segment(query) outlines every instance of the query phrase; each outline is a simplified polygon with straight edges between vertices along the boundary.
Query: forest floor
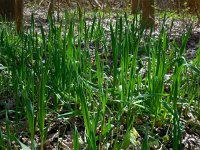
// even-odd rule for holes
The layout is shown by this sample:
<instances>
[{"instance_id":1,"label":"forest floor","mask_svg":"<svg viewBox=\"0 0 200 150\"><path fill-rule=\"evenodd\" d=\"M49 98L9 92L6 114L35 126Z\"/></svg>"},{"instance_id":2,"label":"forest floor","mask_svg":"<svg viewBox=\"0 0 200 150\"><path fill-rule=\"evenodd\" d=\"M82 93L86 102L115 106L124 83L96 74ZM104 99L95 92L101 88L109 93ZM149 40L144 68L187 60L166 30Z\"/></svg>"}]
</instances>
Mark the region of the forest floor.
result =
<instances>
[{"instance_id":1,"label":"forest floor","mask_svg":"<svg viewBox=\"0 0 200 150\"><path fill-rule=\"evenodd\" d=\"M176 41L180 41L181 43L181 37L184 32L186 32L187 28L191 25L192 29L190 37L187 43L187 48L186 46L188 58L194 58L196 52L199 47L200 31L200 25L197 20L191 19L191 17L195 18L194 16L187 14L181 14L177 15L172 12L168 15L167 15L165 23L169 29L172 22L172 18L174 19L173 22L173 27L168 33L168 34L173 42L174 38ZM32 13L34 15L36 30L40 31L40 26L42 25L46 31L47 32L48 31L48 27L49 25L47 17L48 11L48 4L45 0L40 6L34 5L30 2L26 2L24 13L25 24L24 22L25 29L26 28L30 28L31 24L31 17ZM112 8L113 13L109 14L110 13L105 13L105 15L102 21L105 31L109 31L109 28L110 22L115 23L116 21L117 16L123 16L127 11L131 23L133 16L130 12L130 7L129 10L124 10L123 5L124 4L118 3ZM69 13L73 13L76 8L76 3L72 3L70 9L68 6L66 10L66 4L63 5L61 4L59 12L58 13L57 8L55 5L54 11L54 15L53 15L58 22L58 18L63 19L66 11ZM99 10L93 11L90 7L84 6L85 12L87 12L85 16L87 24L90 25L92 24L92 19L95 13L103 13L103 10ZM155 29L153 34L158 37L160 27L162 26L163 20L164 12L161 12L161 14L157 13L156 15L155 22ZM79 24L79 19L77 18L72 18L75 19L76 23ZM183 18L183 15L187 15L185 16Z\"/></svg>"},{"instance_id":2,"label":"forest floor","mask_svg":"<svg viewBox=\"0 0 200 150\"><path fill-rule=\"evenodd\" d=\"M181 37L184 32L186 32L188 26L192 24L192 30L187 43L186 50L186 54L188 59L193 59L196 57L196 53L200 45L200 26L197 22L193 22L186 17L185 18L176 16L174 22L173 29L167 32L172 41L175 39L176 42L181 43ZM188 121L185 132L183 135L183 142L182 142L184 149L191 149L200 150L200 120L196 122L195 118L191 112L187 119ZM61 130L68 130L67 134L63 140L62 138L60 142L64 149L67 147L72 148L73 130L70 129L70 127L66 127L64 123L56 121L50 126L52 126L49 130L51 134L47 139L46 149L53 148L52 144L55 146L58 142L53 143L54 140L58 138L58 133L54 131ZM38 28L38 32L41 24L48 32L48 22L47 17L48 7L44 4L43 6L37 7L25 7L25 27L29 28L31 20L31 14L34 14L35 22ZM108 14L103 18L102 23L105 30L109 32L107 34L110 41L110 35L109 30L110 26L110 22L115 23L117 17L124 14L123 8L121 8L119 3L114 9L114 13ZM156 36L154 37L158 36L163 22L161 15L157 14L155 19L156 24L155 29L152 33ZM92 25L92 20L94 12L88 8L89 11L86 14L86 21L88 25ZM172 21L172 16L167 16L166 22L165 22L169 29ZM154 132L162 135L165 129L161 127L161 128L158 127ZM64 14L66 7L61 7L61 9L59 16L60 19L64 17ZM71 13L76 9L76 4L72 4L72 8L68 8L67 12ZM194 129L190 128L192 124L196 125L198 129ZM58 18L57 10L54 13L54 18ZM93 58L95 58L95 52L94 46L90 46L93 47ZM83 125L79 121L80 125L79 129L84 129ZM133 16L129 13L130 17L129 20L131 21ZM76 23L79 24L79 20L80 19L76 18ZM170 150L170 148L172 143L167 143ZM142 122L145 120L141 120L137 123ZM116 12L121 9L118 14ZM99 11L95 11L98 13L103 11ZM80 139L81 143L84 140ZM81 131L83 135L84 131Z\"/></svg>"}]
</instances>

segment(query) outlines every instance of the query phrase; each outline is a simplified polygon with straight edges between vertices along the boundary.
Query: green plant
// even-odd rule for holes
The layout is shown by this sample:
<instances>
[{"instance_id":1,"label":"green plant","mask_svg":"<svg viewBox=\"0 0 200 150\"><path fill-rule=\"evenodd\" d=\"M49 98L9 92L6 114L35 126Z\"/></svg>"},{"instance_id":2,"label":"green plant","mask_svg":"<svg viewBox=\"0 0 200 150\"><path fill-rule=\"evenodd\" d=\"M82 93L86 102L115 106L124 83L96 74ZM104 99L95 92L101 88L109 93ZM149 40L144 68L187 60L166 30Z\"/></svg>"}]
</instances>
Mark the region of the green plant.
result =
<instances>
[{"instance_id":1,"label":"green plant","mask_svg":"<svg viewBox=\"0 0 200 150\"><path fill-rule=\"evenodd\" d=\"M171 42L166 29L165 22L168 15L164 16L163 22L157 37L153 34L154 29L149 30L145 30L141 21L141 16L137 15L129 17L128 14L117 18L115 23L109 21L109 28L105 29L104 24L104 15L96 13L93 17L90 25L87 24L87 20L85 16L80 17L78 25L75 19L78 15L76 12L72 14L68 13L65 14L65 20L61 20L56 23L54 18L49 18L48 32L41 25L37 33L34 18L32 15L31 28L21 35L11 34L12 29L6 26L0 29L0 86L4 88L0 92L3 96L8 90L15 102L13 122L17 127L26 117L28 125L25 131L19 137L18 135L21 129L17 128L13 131L9 129L10 122L8 115L12 115L10 110L4 110L0 113L7 111L6 132L0 129L0 143L3 147L11 147L11 142L13 139L23 147L25 147L20 138L28 134L31 144L25 146L35 150L40 143L40 149L44 149L45 143L49 133L49 128L54 121L67 120L71 128L75 128L73 134L73 141L74 149L79 149L84 146L87 149L107 149L128 148L130 145L135 146L141 146L142 149L150 148L150 137L153 135L156 139L158 135L153 134L153 130L166 125L167 130L165 134L168 137L173 137L173 148L176 149L180 148L184 123L180 119L184 114L180 112L184 106L193 106L199 116L199 104L198 100L199 96L199 50L194 60L188 61L185 54L185 48L191 29L184 33L182 38L182 42L179 46L175 40ZM84 132L80 132L78 124L84 125ZM78 141L81 136L86 140L83 145ZM36 135L40 137L40 142L36 142ZM140 134L143 142L137 141ZM191 95L189 87L194 87ZM76 122L70 122L71 118L75 118ZM171 31L173 26L172 20L169 31ZM164 78L170 74L169 80ZM169 90L166 90L166 85L169 85ZM144 131L148 128L148 132ZM173 132L169 131L173 128Z\"/></svg>"}]
</instances>

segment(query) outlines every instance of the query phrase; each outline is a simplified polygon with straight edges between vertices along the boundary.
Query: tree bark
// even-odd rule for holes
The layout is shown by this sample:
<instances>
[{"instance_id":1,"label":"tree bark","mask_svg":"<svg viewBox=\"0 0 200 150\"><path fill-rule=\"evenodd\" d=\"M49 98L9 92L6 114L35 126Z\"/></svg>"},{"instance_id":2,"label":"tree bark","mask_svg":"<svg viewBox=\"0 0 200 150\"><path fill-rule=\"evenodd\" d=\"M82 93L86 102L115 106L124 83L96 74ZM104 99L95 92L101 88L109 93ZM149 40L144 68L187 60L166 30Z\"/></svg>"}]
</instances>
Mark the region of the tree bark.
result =
<instances>
[{"instance_id":1,"label":"tree bark","mask_svg":"<svg viewBox=\"0 0 200 150\"><path fill-rule=\"evenodd\" d=\"M52 16L53 11L54 7L54 2L55 1L51 0L48 8L48 17L51 18Z\"/></svg>"},{"instance_id":2,"label":"tree bark","mask_svg":"<svg viewBox=\"0 0 200 150\"><path fill-rule=\"evenodd\" d=\"M140 3L141 5L141 1L139 0L132 0L132 14L136 14L141 10Z\"/></svg>"},{"instance_id":3,"label":"tree bark","mask_svg":"<svg viewBox=\"0 0 200 150\"><path fill-rule=\"evenodd\" d=\"M18 33L21 33L22 32L23 22L23 0L0 0L0 17L2 17L2 18L7 20L8 21L15 21L16 23L16 29Z\"/></svg>"},{"instance_id":4,"label":"tree bark","mask_svg":"<svg viewBox=\"0 0 200 150\"><path fill-rule=\"evenodd\" d=\"M66 0L66 3L69 8L70 6L70 0Z\"/></svg>"},{"instance_id":5,"label":"tree bark","mask_svg":"<svg viewBox=\"0 0 200 150\"><path fill-rule=\"evenodd\" d=\"M200 24L200 0L188 0L188 5L190 12L196 15L198 19L198 24Z\"/></svg>"},{"instance_id":6,"label":"tree bark","mask_svg":"<svg viewBox=\"0 0 200 150\"><path fill-rule=\"evenodd\" d=\"M24 5L23 4L23 0L15 0L15 17L16 25L17 33L21 33L22 32L23 22L23 9Z\"/></svg>"},{"instance_id":7,"label":"tree bark","mask_svg":"<svg viewBox=\"0 0 200 150\"><path fill-rule=\"evenodd\" d=\"M154 24L154 19L155 21L154 16L154 0L142 0L142 13L143 11L142 15L142 19L143 25L147 28L152 27Z\"/></svg>"},{"instance_id":8,"label":"tree bark","mask_svg":"<svg viewBox=\"0 0 200 150\"><path fill-rule=\"evenodd\" d=\"M14 21L15 15L15 0L0 0L0 18L4 20L4 19L8 21Z\"/></svg>"}]
</instances>

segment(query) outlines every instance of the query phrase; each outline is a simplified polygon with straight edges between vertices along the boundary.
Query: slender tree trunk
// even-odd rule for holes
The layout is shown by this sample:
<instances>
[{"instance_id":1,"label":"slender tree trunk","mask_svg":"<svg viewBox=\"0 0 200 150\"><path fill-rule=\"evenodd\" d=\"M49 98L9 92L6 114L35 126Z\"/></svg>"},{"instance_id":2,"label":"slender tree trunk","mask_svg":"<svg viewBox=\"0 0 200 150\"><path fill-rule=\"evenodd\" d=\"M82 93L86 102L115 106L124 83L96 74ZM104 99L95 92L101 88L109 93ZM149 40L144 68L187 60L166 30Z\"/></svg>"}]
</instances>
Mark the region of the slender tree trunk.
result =
<instances>
[{"instance_id":1,"label":"slender tree trunk","mask_svg":"<svg viewBox=\"0 0 200 150\"><path fill-rule=\"evenodd\" d=\"M154 0L142 0L142 13L143 11L142 15L142 19L143 25L147 28L148 28L154 25Z\"/></svg>"},{"instance_id":2,"label":"slender tree trunk","mask_svg":"<svg viewBox=\"0 0 200 150\"><path fill-rule=\"evenodd\" d=\"M13 21L15 17L15 0L0 0L0 19L1 19L5 20L4 19L8 21Z\"/></svg>"},{"instance_id":3,"label":"slender tree trunk","mask_svg":"<svg viewBox=\"0 0 200 150\"><path fill-rule=\"evenodd\" d=\"M200 24L200 0L188 0L187 3L188 1L188 6L190 10L190 12L196 15L198 19L198 23Z\"/></svg>"},{"instance_id":4,"label":"slender tree trunk","mask_svg":"<svg viewBox=\"0 0 200 150\"><path fill-rule=\"evenodd\" d=\"M2 18L7 20L8 21L14 21L15 19L16 25L16 29L18 33L21 33L22 32L23 22L23 0L0 0L0 17L2 17Z\"/></svg>"},{"instance_id":5,"label":"slender tree trunk","mask_svg":"<svg viewBox=\"0 0 200 150\"><path fill-rule=\"evenodd\" d=\"M70 6L70 0L66 0L66 3L69 8Z\"/></svg>"},{"instance_id":6,"label":"slender tree trunk","mask_svg":"<svg viewBox=\"0 0 200 150\"><path fill-rule=\"evenodd\" d=\"M132 14L136 14L141 10L140 3L141 3L140 0L132 0Z\"/></svg>"},{"instance_id":7,"label":"slender tree trunk","mask_svg":"<svg viewBox=\"0 0 200 150\"><path fill-rule=\"evenodd\" d=\"M50 17L51 19L53 11L54 7L54 2L55 1L51 0L48 8L48 17Z\"/></svg>"},{"instance_id":8,"label":"slender tree trunk","mask_svg":"<svg viewBox=\"0 0 200 150\"><path fill-rule=\"evenodd\" d=\"M15 13L16 27L18 33L21 33L22 32L23 22L23 0L15 0Z\"/></svg>"}]
</instances>

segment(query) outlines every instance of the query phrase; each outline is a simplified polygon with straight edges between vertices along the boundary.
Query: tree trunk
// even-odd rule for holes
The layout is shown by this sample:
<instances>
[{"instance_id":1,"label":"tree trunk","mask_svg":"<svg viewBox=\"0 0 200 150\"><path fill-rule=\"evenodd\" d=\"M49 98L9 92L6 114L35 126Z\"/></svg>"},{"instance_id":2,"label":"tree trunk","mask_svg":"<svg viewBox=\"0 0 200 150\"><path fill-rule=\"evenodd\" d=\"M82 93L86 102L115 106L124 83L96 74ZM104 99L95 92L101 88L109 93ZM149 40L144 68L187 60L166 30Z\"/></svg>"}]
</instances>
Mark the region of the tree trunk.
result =
<instances>
[{"instance_id":1,"label":"tree trunk","mask_svg":"<svg viewBox=\"0 0 200 150\"><path fill-rule=\"evenodd\" d=\"M48 17L51 18L52 16L53 11L54 7L54 2L55 1L51 0L48 8Z\"/></svg>"},{"instance_id":2,"label":"tree trunk","mask_svg":"<svg viewBox=\"0 0 200 150\"><path fill-rule=\"evenodd\" d=\"M196 15L198 19L198 23L200 24L200 0L188 0L188 5L190 12Z\"/></svg>"},{"instance_id":3,"label":"tree trunk","mask_svg":"<svg viewBox=\"0 0 200 150\"><path fill-rule=\"evenodd\" d=\"M15 13L16 27L18 33L21 33L22 32L23 22L23 0L15 0Z\"/></svg>"},{"instance_id":4,"label":"tree trunk","mask_svg":"<svg viewBox=\"0 0 200 150\"><path fill-rule=\"evenodd\" d=\"M21 33L22 32L23 18L23 0L0 0L0 17L2 17L2 18L7 20L8 21L14 21L15 19L16 23L16 29L18 33Z\"/></svg>"},{"instance_id":5,"label":"tree trunk","mask_svg":"<svg viewBox=\"0 0 200 150\"><path fill-rule=\"evenodd\" d=\"M0 19L1 19L5 20L4 19L8 21L13 21L15 17L15 0L0 0Z\"/></svg>"},{"instance_id":6,"label":"tree trunk","mask_svg":"<svg viewBox=\"0 0 200 150\"><path fill-rule=\"evenodd\" d=\"M132 14L136 14L141 10L140 3L141 5L141 1L139 0L132 0Z\"/></svg>"},{"instance_id":7,"label":"tree trunk","mask_svg":"<svg viewBox=\"0 0 200 150\"><path fill-rule=\"evenodd\" d=\"M143 25L147 28L152 27L154 24L154 0L142 0L142 13L143 11L142 15L142 19Z\"/></svg>"},{"instance_id":8,"label":"tree trunk","mask_svg":"<svg viewBox=\"0 0 200 150\"><path fill-rule=\"evenodd\" d=\"M70 6L70 0L66 0L66 3L69 8Z\"/></svg>"}]
</instances>

